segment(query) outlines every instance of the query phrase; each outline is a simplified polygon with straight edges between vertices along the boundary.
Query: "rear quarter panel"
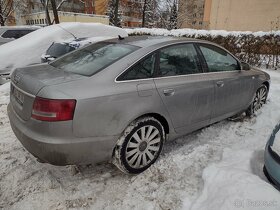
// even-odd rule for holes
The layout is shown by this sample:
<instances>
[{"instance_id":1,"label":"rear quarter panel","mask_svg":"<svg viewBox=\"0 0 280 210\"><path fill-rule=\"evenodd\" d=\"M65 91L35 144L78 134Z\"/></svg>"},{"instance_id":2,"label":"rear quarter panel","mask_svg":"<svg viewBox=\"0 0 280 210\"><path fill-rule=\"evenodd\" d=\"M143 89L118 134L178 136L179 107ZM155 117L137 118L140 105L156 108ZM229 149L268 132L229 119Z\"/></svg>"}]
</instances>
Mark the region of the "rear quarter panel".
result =
<instances>
[{"instance_id":1,"label":"rear quarter panel","mask_svg":"<svg viewBox=\"0 0 280 210\"><path fill-rule=\"evenodd\" d=\"M75 135L80 137L120 135L131 122L141 116L148 113L156 113L161 115L168 119L169 119L161 100L155 87L149 90L149 96L139 96L137 89L137 83L134 82L130 83L117 83L113 85L111 93L104 93L104 96L89 98L77 101L77 106L75 111L75 115L73 123L73 130Z\"/></svg>"}]
</instances>

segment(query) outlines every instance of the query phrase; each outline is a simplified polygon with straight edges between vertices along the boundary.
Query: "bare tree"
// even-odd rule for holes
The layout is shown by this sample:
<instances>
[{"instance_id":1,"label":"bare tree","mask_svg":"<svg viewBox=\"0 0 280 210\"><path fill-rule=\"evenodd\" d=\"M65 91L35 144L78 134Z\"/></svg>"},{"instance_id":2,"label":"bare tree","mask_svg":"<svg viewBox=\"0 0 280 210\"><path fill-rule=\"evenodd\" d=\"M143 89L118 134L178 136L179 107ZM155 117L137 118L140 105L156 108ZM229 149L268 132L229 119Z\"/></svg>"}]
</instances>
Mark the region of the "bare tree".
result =
<instances>
[{"instance_id":1,"label":"bare tree","mask_svg":"<svg viewBox=\"0 0 280 210\"><path fill-rule=\"evenodd\" d=\"M62 0L58 1L54 0L40 0L40 1L43 6L45 10L46 16L47 24L50 25L54 23L58 24L59 22L58 11L62 9L63 4L74 0ZM53 12L54 18L52 22L49 12L49 8L51 8ZM80 2L85 3L84 1L80 0L79 0ZM59 2L58 4L56 3Z\"/></svg>"},{"instance_id":2,"label":"bare tree","mask_svg":"<svg viewBox=\"0 0 280 210\"><path fill-rule=\"evenodd\" d=\"M56 1L55 0L51 0L51 4L53 12L54 18L54 20L55 24L59 24L59 19L56 5ZM63 2L66 2L63 0L62 1L61 6Z\"/></svg>"},{"instance_id":3,"label":"bare tree","mask_svg":"<svg viewBox=\"0 0 280 210\"><path fill-rule=\"evenodd\" d=\"M0 25L3 26L4 26L7 20L11 17L12 17L15 10L21 8L26 7L26 1L24 0L0 0Z\"/></svg>"},{"instance_id":4,"label":"bare tree","mask_svg":"<svg viewBox=\"0 0 280 210\"><path fill-rule=\"evenodd\" d=\"M52 24L49 12L49 0L40 0L42 5L43 5L43 6L45 10L47 24L50 25Z\"/></svg>"},{"instance_id":5,"label":"bare tree","mask_svg":"<svg viewBox=\"0 0 280 210\"><path fill-rule=\"evenodd\" d=\"M107 11L109 18L109 20L110 24L118 27L121 27L121 19L120 4L120 0L110 0L108 3L108 13Z\"/></svg>"},{"instance_id":6,"label":"bare tree","mask_svg":"<svg viewBox=\"0 0 280 210\"><path fill-rule=\"evenodd\" d=\"M156 0L144 0L144 2L142 14L142 27L152 27L154 26L156 21L156 17L157 17L155 9L157 8L158 1Z\"/></svg>"},{"instance_id":7,"label":"bare tree","mask_svg":"<svg viewBox=\"0 0 280 210\"><path fill-rule=\"evenodd\" d=\"M191 26L194 19L194 14L195 16L197 12L195 6L197 2L196 0L187 0L183 1L179 1L178 6L178 28L180 28L183 24Z\"/></svg>"}]
</instances>

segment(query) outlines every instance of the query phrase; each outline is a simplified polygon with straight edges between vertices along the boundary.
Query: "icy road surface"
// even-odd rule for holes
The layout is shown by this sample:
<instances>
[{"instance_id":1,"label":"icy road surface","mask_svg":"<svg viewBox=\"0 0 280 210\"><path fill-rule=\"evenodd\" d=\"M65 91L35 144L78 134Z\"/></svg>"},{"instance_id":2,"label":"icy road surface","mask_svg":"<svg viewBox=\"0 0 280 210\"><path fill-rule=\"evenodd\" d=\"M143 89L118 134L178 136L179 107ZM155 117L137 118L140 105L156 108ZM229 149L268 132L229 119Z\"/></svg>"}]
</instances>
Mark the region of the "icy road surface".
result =
<instances>
[{"instance_id":1,"label":"icy road surface","mask_svg":"<svg viewBox=\"0 0 280 210\"><path fill-rule=\"evenodd\" d=\"M263 151L267 140L273 128L280 120L280 72L270 71L272 79L272 84L268 102L254 118L247 118L240 122L223 121L167 144L160 158L152 168L137 176L131 176L123 174L110 164L103 164L96 166L81 167L78 174L73 173L73 167L59 167L38 163L22 146L16 138L11 130L6 110L8 101L8 85L0 86L0 208L7 209L112 209L165 209L221 210L242 209L280 209L280 193L273 188L267 181L262 172L263 162Z\"/></svg>"}]
</instances>

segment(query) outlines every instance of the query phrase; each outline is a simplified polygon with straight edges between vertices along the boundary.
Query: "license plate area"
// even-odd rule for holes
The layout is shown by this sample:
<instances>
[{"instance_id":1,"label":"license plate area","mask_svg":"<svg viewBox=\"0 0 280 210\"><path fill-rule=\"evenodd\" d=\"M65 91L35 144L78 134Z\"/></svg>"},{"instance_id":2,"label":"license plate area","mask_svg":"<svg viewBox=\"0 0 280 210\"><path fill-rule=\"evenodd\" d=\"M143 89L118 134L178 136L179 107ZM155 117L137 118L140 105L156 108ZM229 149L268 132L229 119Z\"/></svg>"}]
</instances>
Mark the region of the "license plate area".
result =
<instances>
[{"instance_id":1,"label":"license plate area","mask_svg":"<svg viewBox=\"0 0 280 210\"><path fill-rule=\"evenodd\" d=\"M12 85L11 90L11 92L17 102L22 106L23 106L24 100L24 94L20 91L17 89Z\"/></svg>"}]
</instances>

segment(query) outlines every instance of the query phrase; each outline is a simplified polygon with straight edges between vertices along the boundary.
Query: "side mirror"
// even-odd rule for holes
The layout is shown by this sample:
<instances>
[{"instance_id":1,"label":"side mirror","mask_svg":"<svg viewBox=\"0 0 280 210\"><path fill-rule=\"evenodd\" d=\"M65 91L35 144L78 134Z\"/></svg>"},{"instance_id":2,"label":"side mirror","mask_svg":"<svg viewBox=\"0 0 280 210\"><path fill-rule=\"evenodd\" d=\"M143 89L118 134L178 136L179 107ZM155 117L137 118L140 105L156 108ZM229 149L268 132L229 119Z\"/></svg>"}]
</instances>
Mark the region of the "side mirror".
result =
<instances>
[{"instance_id":1,"label":"side mirror","mask_svg":"<svg viewBox=\"0 0 280 210\"><path fill-rule=\"evenodd\" d=\"M241 65L241 70L246 70L246 71L251 69L250 65L248 63L242 62Z\"/></svg>"}]
</instances>

